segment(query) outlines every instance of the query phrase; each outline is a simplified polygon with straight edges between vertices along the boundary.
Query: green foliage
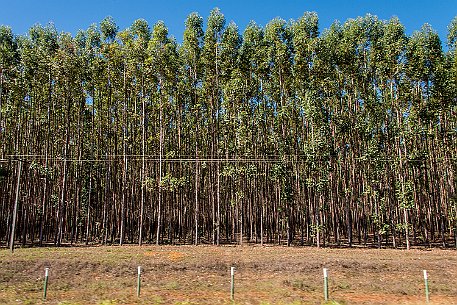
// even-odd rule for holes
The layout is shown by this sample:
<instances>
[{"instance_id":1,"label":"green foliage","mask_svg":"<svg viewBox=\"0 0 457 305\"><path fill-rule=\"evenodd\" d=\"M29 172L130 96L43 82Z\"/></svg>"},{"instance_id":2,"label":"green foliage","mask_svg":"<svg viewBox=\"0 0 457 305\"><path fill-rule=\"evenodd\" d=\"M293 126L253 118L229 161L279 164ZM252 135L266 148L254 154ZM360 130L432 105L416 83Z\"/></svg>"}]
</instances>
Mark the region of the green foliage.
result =
<instances>
[{"instance_id":1,"label":"green foliage","mask_svg":"<svg viewBox=\"0 0 457 305\"><path fill-rule=\"evenodd\" d=\"M54 25L55 24L50 23L44 27L40 25L34 25L29 31L29 35L32 43L40 49L40 51L44 51L47 54L51 54L58 49L58 34L57 30Z\"/></svg>"},{"instance_id":2,"label":"green foliage","mask_svg":"<svg viewBox=\"0 0 457 305\"><path fill-rule=\"evenodd\" d=\"M450 199L450 204L447 217L448 217L451 226L455 229L457 229L457 200L456 196L455 196Z\"/></svg>"},{"instance_id":3,"label":"green foliage","mask_svg":"<svg viewBox=\"0 0 457 305\"><path fill-rule=\"evenodd\" d=\"M186 63L195 65L197 64L197 60L200 54L200 48L202 40L204 33L202 28L203 26L203 20L201 16L196 13L191 13L187 18L185 22L186 27L184 33L183 43L181 49L183 58Z\"/></svg>"},{"instance_id":4,"label":"green foliage","mask_svg":"<svg viewBox=\"0 0 457 305\"><path fill-rule=\"evenodd\" d=\"M427 81L432 80L436 71L438 63L442 58L441 42L437 33L432 29L430 25L425 24L420 31L414 33L408 43L406 51L406 57L408 58L407 73L412 79Z\"/></svg>"},{"instance_id":5,"label":"green foliage","mask_svg":"<svg viewBox=\"0 0 457 305\"><path fill-rule=\"evenodd\" d=\"M404 223L398 223L397 225L396 223L396 227L395 225L397 231L401 232L405 232L407 230L405 229L410 229L410 224Z\"/></svg>"},{"instance_id":6,"label":"green foliage","mask_svg":"<svg viewBox=\"0 0 457 305\"><path fill-rule=\"evenodd\" d=\"M107 16L101 21L100 25L101 35L102 39L109 42L113 42L119 29L114 20L111 16Z\"/></svg>"},{"instance_id":7,"label":"green foliage","mask_svg":"<svg viewBox=\"0 0 457 305\"><path fill-rule=\"evenodd\" d=\"M457 38L457 15L451 22L448 27L448 37L447 35L448 42L448 46L453 50L457 49L456 48Z\"/></svg>"},{"instance_id":8,"label":"green foliage","mask_svg":"<svg viewBox=\"0 0 457 305\"><path fill-rule=\"evenodd\" d=\"M146 43L148 42L151 37L149 26L146 20L142 19L136 19L130 28L132 32L132 34L136 36L137 38L142 40Z\"/></svg>"},{"instance_id":9,"label":"green foliage","mask_svg":"<svg viewBox=\"0 0 457 305\"><path fill-rule=\"evenodd\" d=\"M5 68L15 62L17 58L17 43L11 28L6 26L0 26L0 68Z\"/></svg>"},{"instance_id":10,"label":"green foliage","mask_svg":"<svg viewBox=\"0 0 457 305\"><path fill-rule=\"evenodd\" d=\"M402 183L398 181L396 184L396 195L398 200L400 204L400 207L404 209L410 209L414 207L414 186L412 181L406 181Z\"/></svg>"},{"instance_id":11,"label":"green foliage","mask_svg":"<svg viewBox=\"0 0 457 305\"><path fill-rule=\"evenodd\" d=\"M166 174L166 175L162 177L160 184L161 188L165 190L172 191L174 191L181 187L185 186L188 182L188 181L187 177L179 177L181 178L174 177L169 173Z\"/></svg>"},{"instance_id":12,"label":"green foliage","mask_svg":"<svg viewBox=\"0 0 457 305\"><path fill-rule=\"evenodd\" d=\"M44 166L34 161L35 162L32 162L30 166L30 170L35 171L38 175L39 177L43 178L45 177L52 180L53 179L54 179L56 174L54 168Z\"/></svg>"},{"instance_id":13,"label":"green foliage","mask_svg":"<svg viewBox=\"0 0 457 305\"><path fill-rule=\"evenodd\" d=\"M0 153L3 159L25 156L30 165L22 179L23 192L32 204L24 204L24 215L32 219L44 211L46 218L30 220L50 236L61 232L64 236L87 235L95 240L115 240L127 232L132 241L139 226L150 236L163 229L163 238L186 240L191 231L214 241L215 231L232 241L234 232L253 238L262 219L269 237L282 236L287 227L290 238L295 238L317 218L323 221L314 231L321 231L326 240L352 240L353 231L368 238L378 233L389 235L404 215L416 232L441 233L440 238L450 240L447 226L455 226L457 132L456 107L457 85L456 18L449 24L448 51L443 50L439 37L429 24L408 36L399 19L381 20L372 14L336 23L321 31L317 13L307 11L297 20L272 19L265 27L250 22L243 32L216 7L205 22L197 12L187 16L182 43L173 38L164 22L160 21L151 26L143 19L135 20L130 27L121 30L110 16L74 35L59 32L53 24L32 26L28 35L16 36L9 27L0 26ZM14 191L11 172L0 167L0 180L6 192L0 193L0 199L10 210ZM27 228L23 236L36 236L36 228ZM31 209L43 203L39 213Z\"/></svg>"},{"instance_id":14,"label":"green foliage","mask_svg":"<svg viewBox=\"0 0 457 305\"><path fill-rule=\"evenodd\" d=\"M286 178L287 172L287 168L285 164L283 163L277 163L273 165L270 175L270 179L275 181L277 180L281 181L281 180Z\"/></svg>"}]
</instances>

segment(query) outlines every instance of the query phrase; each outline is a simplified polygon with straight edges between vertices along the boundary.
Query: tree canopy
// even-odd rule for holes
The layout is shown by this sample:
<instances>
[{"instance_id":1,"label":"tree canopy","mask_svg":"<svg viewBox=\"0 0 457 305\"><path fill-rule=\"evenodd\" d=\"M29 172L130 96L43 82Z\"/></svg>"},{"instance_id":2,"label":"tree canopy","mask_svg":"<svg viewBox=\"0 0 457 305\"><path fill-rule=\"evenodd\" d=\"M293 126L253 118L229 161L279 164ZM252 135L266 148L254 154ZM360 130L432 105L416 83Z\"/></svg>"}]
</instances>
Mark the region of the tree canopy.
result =
<instances>
[{"instance_id":1,"label":"tree canopy","mask_svg":"<svg viewBox=\"0 0 457 305\"><path fill-rule=\"evenodd\" d=\"M320 30L318 14L309 11L297 20L272 19L264 28L251 21L242 33L233 21L228 23L220 9L213 9L206 22L195 12L186 19L182 44L171 37L165 23L160 20L151 26L141 18L126 29L120 29L111 16L73 36L68 33L59 33L53 24L33 26L27 35L17 37L8 26L0 26L0 240L7 242L12 229L21 243L143 243L262 243L332 245L351 245L355 243L380 247L409 247L413 245L457 246L457 140L457 17L450 22L446 51L437 33L427 24L408 37L399 19L381 20L372 14L332 24L328 29ZM18 220L13 229L11 224L20 160L23 164L19 197Z\"/></svg>"}]
</instances>

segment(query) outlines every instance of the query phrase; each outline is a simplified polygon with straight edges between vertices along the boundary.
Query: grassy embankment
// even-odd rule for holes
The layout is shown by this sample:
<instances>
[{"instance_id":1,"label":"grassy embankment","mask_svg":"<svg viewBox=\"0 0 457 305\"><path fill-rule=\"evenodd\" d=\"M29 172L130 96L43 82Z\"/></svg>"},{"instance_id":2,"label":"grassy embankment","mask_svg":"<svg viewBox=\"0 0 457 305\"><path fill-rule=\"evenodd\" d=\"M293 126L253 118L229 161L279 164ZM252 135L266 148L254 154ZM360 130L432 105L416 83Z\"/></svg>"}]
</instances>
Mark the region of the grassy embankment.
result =
<instances>
[{"instance_id":1,"label":"grassy embankment","mask_svg":"<svg viewBox=\"0 0 457 305\"><path fill-rule=\"evenodd\" d=\"M0 304L211 304L230 304L230 266L236 266L235 304L321 304L323 300L322 285L322 267L329 268L330 299L336 304L423 304L425 300L422 270L427 269L429 274L432 304L457 304L457 252L449 250L412 250L332 249L269 247L248 246L244 247L182 246L122 246L101 247L47 248L16 249L13 255L6 249L0 249ZM143 267L141 298L136 298L136 277L138 264ZM48 266L50 270L47 300L42 302L44 270Z\"/></svg>"}]
</instances>

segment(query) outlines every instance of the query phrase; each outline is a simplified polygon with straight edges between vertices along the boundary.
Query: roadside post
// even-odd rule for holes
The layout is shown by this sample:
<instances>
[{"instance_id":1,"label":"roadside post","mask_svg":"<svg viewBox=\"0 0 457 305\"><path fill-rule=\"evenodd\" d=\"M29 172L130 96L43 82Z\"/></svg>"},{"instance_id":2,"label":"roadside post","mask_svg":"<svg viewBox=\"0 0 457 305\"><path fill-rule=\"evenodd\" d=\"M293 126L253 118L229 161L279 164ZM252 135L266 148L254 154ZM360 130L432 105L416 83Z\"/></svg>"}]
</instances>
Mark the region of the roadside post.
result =
<instances>
[{"instance_id":1,"label":"roadside post","mask_svg":"<svg viewBox=\"0 0 457 305\"><path fill-rule=\"evenodd\" d=\"M47 294L47 288L49 272L49 268L45 268L45 274L44 283L43 296L43 300L46 300Z\"/></svg>"},{"instance_id":2,"label":"roadside post","mask_svg":"<svg viewBox=\"0 0 457 305\"><path fill-rule=\"evenodd\" d=\"M424 281L425 285L425 289L426 303L429 303L430 301L429 292L428 275L426 270L423 270Z\"/></svg>"},{"instance_id":3,"label":"roadside post","mask_svg":"<svg viewBox=\"0 0 457 305\"><path fill-rule=\"evenodd\" d=\"M327 268L323 268L324 284L324 298L327 303L329 297L328 292L328 273Z\"/></svg>"},{"instance_id":4,"label":"roadside post","mask_svg":"<svg viewBox=\"0 0 457 305\"><path fill-rule=\"evenodd\" d=\"M137 283L137 297L140 297L141 285L141 266L138 266L138 270Z\"/></svg>"},{"instance_id":5,"label":"roadside post","mask_svg":"<svg viewBox=\"0 0 457 305\"><path fill-rule=\"evenodd\" d=\"M234 279L235 267L231 267L231 286L230 295L231 301L234 301Z\"/></svg>"}]
</instances>

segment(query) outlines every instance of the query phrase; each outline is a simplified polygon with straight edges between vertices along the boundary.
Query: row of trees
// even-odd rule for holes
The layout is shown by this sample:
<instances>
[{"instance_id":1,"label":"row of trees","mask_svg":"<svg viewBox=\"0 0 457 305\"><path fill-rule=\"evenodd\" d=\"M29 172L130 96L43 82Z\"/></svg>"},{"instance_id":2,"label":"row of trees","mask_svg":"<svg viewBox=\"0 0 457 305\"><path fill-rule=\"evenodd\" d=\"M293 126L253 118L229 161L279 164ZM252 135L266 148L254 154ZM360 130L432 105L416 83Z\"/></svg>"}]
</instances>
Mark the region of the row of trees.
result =
<instances>
[{"instance_id":1,"label":"row of trees","mask_svg":"<svg viewBox=\"0 0 457 305\"><path fill-rule=\"evenodd\" d=\"M317 14L308 12L296 21L272 20L264 28L251 22L242 34L234 23L227 24L224 15L214 8L206 22L196 13L190 14L185 22L185 33L180 44L170 36L164 23L159 21L150 28L146 20L137 20L127 29L120 31L111 17L76 34L58 33L52 24L32 27L27 36L16 36L8 26L0 27L0 240L7 244L12 229L23 244L64 243L241 243L245 242L290 244L345 245L359 244L394 247L416 245L457 245L456 165L457 97L457 18L450 23L447 51L443 51L439 36L428 24L408 37L399 19L382 20L370 15L333 24L320 34ZM16 201L17 220L12 226Z\"/></svg>"}]
</instances>

